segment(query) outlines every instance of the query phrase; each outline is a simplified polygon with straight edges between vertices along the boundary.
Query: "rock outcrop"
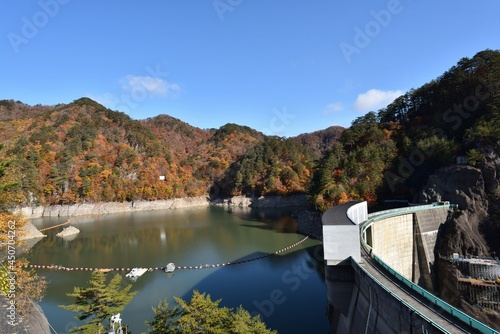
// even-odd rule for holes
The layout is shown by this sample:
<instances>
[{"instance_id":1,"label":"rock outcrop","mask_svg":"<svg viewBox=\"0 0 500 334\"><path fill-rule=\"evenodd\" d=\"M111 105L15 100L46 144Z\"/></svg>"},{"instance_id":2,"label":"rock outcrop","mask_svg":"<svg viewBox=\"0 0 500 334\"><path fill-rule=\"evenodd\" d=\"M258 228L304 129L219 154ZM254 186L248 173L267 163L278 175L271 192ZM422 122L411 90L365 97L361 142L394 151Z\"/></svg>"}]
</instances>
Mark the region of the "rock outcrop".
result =
<instances>
[{"instance_id":1,"label":"rock outcrop","mask_svg":"<svg viewBox=\"0 0 500 334\"><path fill-rule=\"evenodd\" d=\"M274 207L278 208L279 207L303 206L307 205L307 196L304 194L296 194L298 195L282 196L262 196L253 200L250 206L255 208Z\"/></svg>"},{"instance_id":2,"label":"rock outcrop","mask_svg":"<svg viewBox=\"0 0 500 334\"><path fill-rule=\"evenodd\" d=\"M235 196L223 201L223 204L233 207L250 207L252 203L252 198L244 196Z\"/></svg>"},{"instance_id":3,"label":"rock outcrop","mask_svg":"<svg viewBox=\"0 0 500 334\"><path fill-rule=\"evenodd\" d=\"M420 203L430 203L436 201L448 201L454 204L458 204L459 211L445 223L441 226L435 250L437 260L435 264L435 269L439 284L438 292L440 297L486 324L499 330L498 321L500 315L498 311L484 309L480 310L475 306L469 303L457 288L457 277L462 274L445 258L454 253L484 256L491 255L491 250L498 246L499 240L487 236L485 231L489 229L493 231L491 215L500 207L499 196L495 194L499 185L498 179L500 175L500 157L492 150L483 152L484 159L479 168L462 165L451 166L440 169L430 176L426 185L416 199Z\"/></svg>"},{"instance_id":4,"label":"rock outcrop","mask_svg":"<svg viewBox=\"0 0 500 334\"><path fill-rule=\"evenodd\" d=\"M297 232L313 237L319 240L323 240L323 234L322 230L323 226L321 221L322 213L318 211L302 210L296 210L292 216L296 219L297 223Z\"/></svg>"},{"instance_id":5,"label":"rock outcrop","mask_svg":"<svg viewBox=\"0 0 500 334\"><path fill-rule=\"evenodd\" d=\"M20 241L24 241L33 239L37 239L42 238L47 236L45 235L38 230L29 220L28 222L27 222L23 225L21 233L21 237L19 239Z\"/></svg>"},{"instance_id":6,"label":"rock outcrop","mask_svg":"<svg viewBox=\"0 0 500 334\"><path fill-rule=\"evenodd\" d=\"M0 318L2 319L0 322L0 333L28 333L47 334L51 334L48 321L43 311L40 306L36 304L32 304L31 309L22 317L16 313L12 313L7 306L11 305L7 297L0 295Z\"/></svg>"},{"instance_id":7,"label":"rock outcrop","mask_svg":"<svg viewBox=\"0 0 500 334\"><path fill-rule=\"evenodd\" d=\"M487 255L489 251L487 243L481 233L481 225L487 220L488 214L488 203L483 174L480 169L469 166L461 165L456 165L440 169L430 176L426 185L417 198L418 203L428 204L433 202L448 201L453 204L457 204L460 211L458 215L444 224L442 228L438 252L444 256L448 256L456 252L464 255L468 254L479 255Z\"/></svg>"},{"instance_id":8,"label":"rock outcrop","mask_svg":"<svg viewBox=\"0 0 500 334\"><path fill-rule=\"evenodd\" d=\"M27 253L33 246L46 236L42 233L29 221L23 225L21 231L21 235L19 238L20 244L17 248L16 251L19 255Z\"/></svg>"},{"instance_id":9,"label":"rock outcrop","mask_svg":"<svg viewBox=\"0 0 500 334\"><path fill-rule=\"evenodd\" d=\"M25 207L19 209L26 218L30 219L44 217L65 217L101 215L116 213L142 211L177 209L213 205L225 205L235 207L247 207L264 208L302 206L307 205L307 198L305 194L299 194L288 196L265 196L257 197L235 196L228 199L214 201L210 202L208 196L180 198L166 200L150 201L117 202L103 203L85 203L69 205L57 205L47 206Z\"/></svg>"},{"instance_id":10,"label":"rock outcrop","mask_svg":"<svg viewBox=\"0 0 500 334\"><path fill-rule=\"evenodd\" d=\"M215 204L237 207L267 208L277 208L299 206L303 206L307 205L307 198L305 194L296 194L298 195L282 196L262 196L258 197L236 196L220 201Z\"/></svg>"},{"instance_id":11,"label":"rock outcrop","mask_svg":"<svg viewBox=\"0 0 500 334\"><path fill-rule=\"evenodd\" d=\"M500 157L494 149L490 147L484 147L481 151L484 157L483 161L480 168L482 172L485 183L485 188L486 192L490 193L494 192L498 189L499 185L500 173Z\"/></svg>"},{"instance_id":12,"label":"rock outcrop","mask_svg":"<svg viewBox=\"0 0 500 334\"><path fill-rule=\"evenodd\" d=\"M55 235L58 237L60 237L66 240L73 240L77 236L80 231L80 230L72 226L69 226L65 228L60 232Z\"/></svg>"}]
</instances>

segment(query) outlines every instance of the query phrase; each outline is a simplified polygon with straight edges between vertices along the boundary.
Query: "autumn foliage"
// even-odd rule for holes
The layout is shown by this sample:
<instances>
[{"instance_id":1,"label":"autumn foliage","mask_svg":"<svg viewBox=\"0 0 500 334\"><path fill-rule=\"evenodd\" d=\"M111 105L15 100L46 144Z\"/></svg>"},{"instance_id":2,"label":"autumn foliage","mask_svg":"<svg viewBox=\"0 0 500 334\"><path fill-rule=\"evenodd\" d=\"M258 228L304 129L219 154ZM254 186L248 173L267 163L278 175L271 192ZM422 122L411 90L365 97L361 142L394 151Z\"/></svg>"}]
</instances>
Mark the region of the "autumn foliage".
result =
<instances>
[{"instance_id":1,"label":"autumn foliage","mask_svg":"<svg viewBox=\"0 0 500 334\"><path fill-rule=\"evenodd\" d=\"M84 202L153 200L206 195L216 183L234 172L234 163L243 159L248 153L262 150L274 156L261 156L271 168L260 177L256 193L273 193L286 194L306 190L309 175L312 171L311 157L306 148L295 141L284 141L269 138L251 128L230 123L218 129L201 130L167 115L162 115L141 121L133 120L123 113L110 110L87 98L83 98L66 105L39 108L40 113L34 113L29 106L13 101L0 103L0 113L4 112L0 126L4 130L0 135L1 140L7 144L2 156L11 160L13 177L22 181L17 190L16 202L21 205L41 205L68 204ZM242 192L245 185L230 180L224 186L223 193L230 195ZM240 175L247 171L239 171Z\"/></svg>"},{"instance_id":2,"label":"autumn foliage","mask_svg":"<svg viewBox=\"0 0 500 334\"><path fill-rule=\"evenodd\" d=\"M110 110L87 98L54 106L28 106L18 101L0 100L0 140L6 147L0 151L0 159L11 166L10 180L22 180L14 192L9 194L11 200L20 205L44 205L88 202L150 200L207 195L218 197L237 195L287 195L299 192L308 192L315 207L321 209L350 200L366 200L373 204L385 197L412 198L434 170L451 163L459 155L470 158L471 164L479 166L484 153L478 149L478 145L486 145L499 150L500 123L498 83L500 79L500 51L484 50L470 58L464 58L443 75L419 88L411 90L397 98L386 107L356 118L348 129L332 126L322 130L289 138L267 136L248 127L229 123L217 129L198 129L166 114L144 120L134 120L122 112ZM405 172L402 165L409 161L413 165Z\"/></svg>"}]
</instances>

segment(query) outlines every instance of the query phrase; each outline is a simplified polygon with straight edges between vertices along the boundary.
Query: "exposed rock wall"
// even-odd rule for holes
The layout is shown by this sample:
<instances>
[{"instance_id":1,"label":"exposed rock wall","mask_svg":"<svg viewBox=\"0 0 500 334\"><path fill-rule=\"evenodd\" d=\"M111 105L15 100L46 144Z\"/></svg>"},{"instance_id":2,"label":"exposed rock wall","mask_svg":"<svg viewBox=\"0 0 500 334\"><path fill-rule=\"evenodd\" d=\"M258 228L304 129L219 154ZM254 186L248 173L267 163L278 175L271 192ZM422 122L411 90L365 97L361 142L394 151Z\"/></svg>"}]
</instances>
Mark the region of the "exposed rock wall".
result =
<instances>
[{"instance_id":1,"label":"exposed rock wall","mask_svg":"<svg viewBox=\"0 0 500 334\"><path fill-rule=\"evenodd\" d=\"M455 252L463 254L488 255L488 247L486 241L480 232L481 224L487 220L488 214L488 203L483 174L480 169L469 166L461 165L456 165L440 169L434 174L430 176L426 185L417 198L417 202L426 204L438 201L448 201L453 204L458 204L460 212L455 218L447 221L442 227L438 252L445 257Z\"/></svg>"},{"instance_id":2,"label":"exposed rock wall","mask_svg":"<svg viewBox=\"0 0 500 334\"><path fill-rule=\"evenodd\" d=\"M115 202L107 203L86 203L70 205L36 206L38 207L26 207L19 209L28 219L44 217L66 217L92 215L99 215L124 212L145 211L155 210L174 209L202 206L208 206L209 202L208 197L201 197L181 198L175 199L152 201Z\"/></svg>"},{"instance_id":3,"label":"exposed rock wall","mask_svg":"<svg viewBox=\"0 0 500 334\"><path fill-rule=\"evenodd\" d=\"M494 149L490 147L484 147L481 151L484 157L483 161L480 168L482 172L485 183L485 190L489 193L494 192L498 189L499 185L500 173L500 157Z\"/></svg>"},{"instance_id":4,"label":"exposed rock wall","mask_svg":"<svg viewBox=\"0 0 500 334\"><path fill-rule=\"evenodd\" d=\"M7 297L0 295L0 333L26 333L47 334L51 334L48 321L42 309L36 304L32 304L31 309L22 318L19 314L11 313L7 308L10 304Z\"/></svg>"},{"instance_id":5,"label":"exposed rock wall","mask_svg":"<svg viewBox=\"0 0 500 334\"><path fill-rule=\"evenodd\" d=\"M45 235L38 230L29 220L22 228L22 235L19 239L20 241L24 241L28 240L42 238L47 236Z\"/></svg>"},{"instance_id":6,"label":"exposed rock wall","mask_svg":"<svg viewBox=\"0 0 500 334\"><path fill-rule=\"evenodd\" d=\"M318 211L298 210L293 213L293 217L297 220L297 232L313 237L319 240L323 240L323 234L321 216L322 218L322 213Z\"/></svg>"},{"instance_id":7,"label":"exposed rock wall","mask_svg":"<svg viewBox=\"0 0 500 334\"><path fill-rule=\"evenodd\" d=\"M238 196L234 196L228 199L220 200L214 204L231 206L242 207L264 208L279 207L284 207L303 206L307 205L307 198L306 194L296 194L298 195L282 196L264 196L256 197Z\"/></svg>"},{"instance_id":8,"label":"exposed rock wall","mask_svg":"<svg viewBox=\"0 0 500 334\"><path fill-rule=\"evenodd\" d=\"M491 216L496 214L500 205L499 197L496 193L499 185L500 167L500 158L492 149L483 149L484 159L479 168L462 165L446 167L439 170L429 178L428 182L417 198L418 203L429 203L433 201L447 201L458 205L460 211L453 217L441 226L435 251L445 258L453 253L480 255L491 255L491 250L499 247L500 240L487 235L485 231L489 229L494 232ZM461 274L455 267L443 258L437 258L435 269L438 277L439 291L440 297L493 328L500 329L499 325L500 313L492 310L481 310L467 302L456 287L457 281L457 275Z\"/></svg>"},{"instance_id":9,"label":"exposed rock wall","mask_svg":"<svg viewBox=\"0 0 500 334\"><path fill-rule=\"evenodd\" d=\"M105 203L85 203L69 205L59 205L45 206L25 207L18 209L23 215L29 219L44 217L66 217L92 215L99 215L115 213L141 211L175 209L213 205L223 205L239 207L252 207L259 208L305 206L307 203L307 198L305 194L299 194L288 196L262 196L257 198L253 198L244 196L237 196L227 199L221 199L211 202L207 196L180 198L164 200L152 201L115 202Z\"/></svg>"},{"instance_id":10,"label":"exposed rock wall","mask_svg":"<svg viewBox=\"0 0 500 334\"><path fill-rule=\"evenodd\" d=\"M299 195L283 196L262 196L253 200L252 201L250 206L255 208L264 207L284 207L299 206L303 206L307 204L307 198L305 194L297 194Z\"/></svg>"}]
</instances>

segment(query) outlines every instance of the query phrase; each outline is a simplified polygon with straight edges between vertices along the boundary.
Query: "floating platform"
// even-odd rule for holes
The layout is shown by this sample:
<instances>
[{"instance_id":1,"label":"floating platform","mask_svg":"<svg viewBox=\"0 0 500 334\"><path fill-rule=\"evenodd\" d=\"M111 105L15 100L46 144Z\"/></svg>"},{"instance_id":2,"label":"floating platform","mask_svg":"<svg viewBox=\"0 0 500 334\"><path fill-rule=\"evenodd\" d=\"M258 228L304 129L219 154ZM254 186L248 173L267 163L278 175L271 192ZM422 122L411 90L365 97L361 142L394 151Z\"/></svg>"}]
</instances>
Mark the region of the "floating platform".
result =
<instances>
[{"instance_id":1,"label":"floating platform","mask_svg":"<svg viewBox=\"0 0 500 334\"><path fill-rule=\"evenodd\" d=\"M146 268L133 268L130 272L125 275L127 277L132 279L136 279L144 274L148 269Z\"/></svg>"},{"instance_id":2,"label":"floating platform","mask_svg":"<svg viewBox=\"0 0 500 334\"><path fill-rule=\"evenodd\" d=\"M171 273L175 271L176 267L174 263L168 263L166 267L165 268L165 272L167 273Z\"/></svg>"}]
</instances>

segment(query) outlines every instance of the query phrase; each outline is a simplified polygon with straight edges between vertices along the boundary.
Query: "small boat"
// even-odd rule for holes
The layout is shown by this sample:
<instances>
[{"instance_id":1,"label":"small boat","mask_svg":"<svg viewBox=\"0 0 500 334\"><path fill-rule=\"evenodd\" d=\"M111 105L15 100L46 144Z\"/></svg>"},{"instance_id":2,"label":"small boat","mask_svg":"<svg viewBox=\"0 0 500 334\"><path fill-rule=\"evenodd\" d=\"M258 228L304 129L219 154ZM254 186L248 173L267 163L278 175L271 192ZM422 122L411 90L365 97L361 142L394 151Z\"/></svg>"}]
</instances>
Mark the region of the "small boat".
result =
<instances>
[{"instance_id":1,"label":"small boat","mask_svg":"<svg viewBox=\"0 0 500 334\"><path fill-rule=\"evenodd\" d=\"M166 267L165 268L165 272L167 273L171 273L175 271L176 267L174 263L168 263Z\"/></svg>"},{"instance_id":2,"label":"small boat","mask_svg":"<svg viewBox=\"0 0 500 334\"><path fill-rule=\"evenodd\" d=\"M144 274L147 270L146 268L133 268L130 272L125 275L127 277L135 280L136 279Z\"/></svg>"}]
</instances>

